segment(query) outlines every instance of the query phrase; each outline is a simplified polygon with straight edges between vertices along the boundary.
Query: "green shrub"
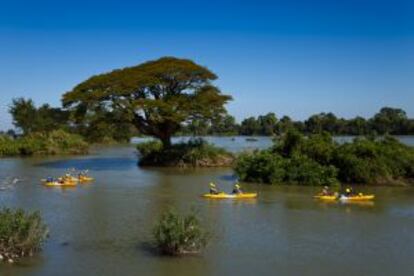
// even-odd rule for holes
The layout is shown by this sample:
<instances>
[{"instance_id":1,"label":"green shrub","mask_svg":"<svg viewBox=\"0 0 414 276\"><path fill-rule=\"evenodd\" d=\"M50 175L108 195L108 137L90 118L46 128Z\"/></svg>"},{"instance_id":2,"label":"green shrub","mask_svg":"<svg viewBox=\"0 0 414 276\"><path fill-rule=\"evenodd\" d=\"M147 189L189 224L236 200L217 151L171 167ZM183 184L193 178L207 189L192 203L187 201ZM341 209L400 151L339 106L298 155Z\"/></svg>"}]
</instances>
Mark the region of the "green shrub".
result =
<instances>
[{"instance_id":1,"label":"green shrub","mask_svg":"<svg viewBox=\"0 0 414 276\"><path fill-rule=\"evenodd\" d=\"M378 183L388 183L400 180L414 177L414 149L401 143L394 138L388 137L384 138L375 140L362 138L355 139L352 143L346 143L337 147L334 157L333 163L339 170L339 179L344 182L367 183L371 184Z\"/></svg>"},{"instance_id":2,"label":"green shrub","mask_svg":"<svg viewBox=\"0 0 414 276\"><path fill-rule=\"evenodd\" d=\"M152 153L157 153L161 151L162 149L162 143L158 140L152 140L150 141L137 144L137 146L136 147L141 156L144 158Z\"/></svg>"},{"instance_id":3,"label":"green shrub","mask_svg":"<svg viewBox=\"0 0 414 276\"><path fill-rule=\"evenodd\" d=\"M171 210L161 215L160 221L155 226L153 230L153 234L156 246L162 254L171 255L180 255L188 253L197 253L207 245L209 239L209 235L207 231L205 231L201 225L199 220L194 212L184 216L182 216Z\"/></svg>"},{"instance_id":4,"label":"green shrub","mask_svg":"<svg viewBox=\"0 0 414 276\"><path fill-rule=\"evenodd\" d=\"M414 179L414 149L401 143L397 139L387 136L380 138L358 138L349 143L337 144L328 133L323 133L306 137L295 131L282 136L270 150L256 151L250 154L241 154L236 161L235 171L241 180L253 182L274 183L284 182L305 185L335 185L339 182L369 184L400 184Z\"/></svg>"},{"instance_id":5,"label":"green shrub","mask_svg":"<svg viewBox=\"0 0 414 276\"><path fill-rule=\"evenodd\" d=\"M338 184L337 175L337 169L333 166L326 166L322 165L310 158L304 155L296 155L291 158L287 160L286 169L286 173L285 182L290 183L303 185L328 186L332 186Z\"/></svg>"},{"instance_id":6,"label":"green shrub","mask_svg":"<svg viewBox=\"0 0 414 276\"><path fill-rule=\"evenodd\" d=\"M267 150L257 151L251 153L245 153L240 155L237 159L235 167L235 171L239 178L244 181L251 182L274 184L286 183L289 184L314 185L336 185L338 181L336 180L337 170L334 166L325 166L320 164L306 156L296 154L289 158L285 158L278 154Z\"/></svg>"},{"instance_id":7,"label":"green shrub","mask_svg":"<svg viewBox=\"0 0 414 276\"><path fill-rule=\"evenodd\" d=\"M40 250L42 244L46 238L48 233L47 227L43 223L39 212L27 213L21 209L13 210L5 208L0 211L0 253L4 258L13 259L25 256L31 256L36 252Z\"/></svg>"},{"instance_id":8,"label":"green shrub","mask_svg":"<svg viewBox=\"0 0 414 276\"><path fill-rule=\"evenodd\" d=\"M236 173L239 177L242 180L250 182L265 183L275 184L283 182L285 179L286 172L285 167L285 160L281 156L277 154L273 154L267 150L261 151L256 151L252 153L248 153L248 152L240 154L237 159L236 164L234 168Z\"/></svg>"},{"instance_id":9,"label":"green shrub","mask_svg":"<svg viewBox=\"0 0 414 276\"><path fill-rule=\"evenodd\" d=\"M0 156L15 156L19 155L23 156L38 155L70 154L82 154L88 152L88 145L81 136L74 134L68 133L62 130L57 130L47 133L41 133L39 132L30 134L21 138L15 139L11 139L0 135Z\"/></svg>"},{"instance_id":10,"label":"green shrub","mask_svg":"<svg viewBox=\"0 0 414 276\"><path fill-rule=\"evenodd\" d=\"M181 166L204 167L229 166L233 161L233 155L223 149L214 146L201 139L193 139L186 143L182 142L183 143L174 144L167 148L163 148L161 142L156 140L138 144L137 149L140 155L139 165L146 166Z\"/></svg>"},{"instance_id":11,"label":"green shrub","mask_svg":"<svg viewBox=\"0 0 414 276\"><path fill-rule=\"evenodd\" d=\"M0 135L0 157L3 156L13 156L18 155L20 154L20 150L19 143L15 142L17 141L13 139L8 136L4 135Z\"/></svg>"}]
</instances>

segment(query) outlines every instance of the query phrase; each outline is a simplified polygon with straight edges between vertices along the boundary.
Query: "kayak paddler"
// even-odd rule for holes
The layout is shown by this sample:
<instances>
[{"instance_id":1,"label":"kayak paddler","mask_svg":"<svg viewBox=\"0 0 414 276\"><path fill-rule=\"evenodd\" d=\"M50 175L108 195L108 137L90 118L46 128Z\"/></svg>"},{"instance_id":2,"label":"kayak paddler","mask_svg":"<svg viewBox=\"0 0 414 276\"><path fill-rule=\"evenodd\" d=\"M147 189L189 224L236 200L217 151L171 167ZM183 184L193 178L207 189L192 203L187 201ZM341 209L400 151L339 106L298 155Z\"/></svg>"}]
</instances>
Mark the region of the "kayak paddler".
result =
<instances>
[{"instance_id":1,"label":"kayak paddler","mask_svg":"<svg viewBox=\"0 0 414 276\"><path fill-rule=\"evenodd\" d=\"M321 195L327 196L330 195L329 187L328 186L324 186L322 190Z\"/></svg>"},{"instance_id":2,"label":"kayak paddler","mask_svg":"<svg viewBox=\"0 0 414 276\"><path fill-rule=\"evenodd\" d=\"M210 188L210 194L219 194L218 189L217 191L216 185L212 182L209 184Z\"/></svg>"},{"instance_id":3,"label":"kayak paddler","mask_svg":"<svg viewBox=\"0 0 414 276\"><path fill-rule=\"evenodd\" d=\"M345 194L347 196L351 196L353 193L352 188L348 187L347 189L346 187Z\"/></svg>"},{"instance_id":4,"label":"kayak paddler","mask_svg":"<svg viewBox=\"0 0 414 276\"><path fill-rule=\"evenodd\" d=\"M241 194L243 193L239 184L237 182L234 186L232 193L235 194Z\"/></svg>"}]
</instances>

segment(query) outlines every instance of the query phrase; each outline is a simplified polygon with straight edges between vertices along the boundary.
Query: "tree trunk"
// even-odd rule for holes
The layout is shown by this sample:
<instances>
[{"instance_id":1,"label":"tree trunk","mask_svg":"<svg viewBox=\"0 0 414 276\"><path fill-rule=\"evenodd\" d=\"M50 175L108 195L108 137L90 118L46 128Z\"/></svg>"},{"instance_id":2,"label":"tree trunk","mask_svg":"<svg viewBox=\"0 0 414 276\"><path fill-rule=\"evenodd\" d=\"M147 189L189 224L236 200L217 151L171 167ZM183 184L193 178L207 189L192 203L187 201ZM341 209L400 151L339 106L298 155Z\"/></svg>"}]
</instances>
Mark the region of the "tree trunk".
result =
<instances>
[{"instance_id":1,"label":"tree trunk","mask_svg":"<svg viewBox=\"0 0 414 276\"><path fill-rule=\"evenodd\" d=\"M164 149L172 147L171 146L171 135L163 135L160 137L159 138L161 141Z\"/></svg>"}]
</instances>

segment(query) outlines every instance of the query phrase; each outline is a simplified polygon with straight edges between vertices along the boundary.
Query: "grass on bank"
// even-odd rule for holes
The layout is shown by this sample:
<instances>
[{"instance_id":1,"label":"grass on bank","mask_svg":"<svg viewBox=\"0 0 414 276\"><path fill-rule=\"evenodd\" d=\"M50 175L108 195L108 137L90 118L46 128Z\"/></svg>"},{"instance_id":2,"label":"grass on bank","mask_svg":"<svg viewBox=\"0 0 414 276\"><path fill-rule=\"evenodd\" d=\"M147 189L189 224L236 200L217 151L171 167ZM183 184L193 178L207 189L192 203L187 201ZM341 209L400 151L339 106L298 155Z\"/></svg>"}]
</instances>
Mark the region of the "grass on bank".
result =
<instances>
[{"instance_id":1,"label":"grass on bank","mask_svg":"<svg viewBox=\"0 0 414 276\"><path fill-rule=\"evenodd\" d=\"M192 212L186 215L180 215L173 210L169 210L162 215L159 221L155 226L153 230L153 234L155 245L159 250L161 254L175 256L179 255L199 253L208 243L210 235L201 225L200 221L197 216L196 213Z\"/></svg>"},{"instance_id":2,"label":"grass on bank","mask_svg":"<svg viewBox=\"0 0 414 276\"><path fill-rule=\"evenodd\" d=\"M342 144L335 142L332 136L326 133L313 135L307 137L295 131L290 131L278 140L272 148L264 150L257 150L251 153L243 153L237 159L234 167L237 174L242 181L273 184L282 183L288 183L304 185L336 185L340 183L371 184L391 184L398 185L411 183L414 178L414 149L389 136L377 138L369 138L363 137L357 138L350 142Z\"/></svg>"},{"instance_id":3,"label":"grass on bank","mask_svg":"<svg viewBox=\"0 0 414 276\"><path fill-rule=\"evenodd\" d=\"M140 156L139 165L144 166L172 166L187 167L185 166L194 167L222 167L231 166L234 159L233 155L222 148L220 148L208 143L202 139L193 139L189 141L175 144L168 148L163 148L161 143L157 140L141 143L136 146Z\"/></svg>"},{"instance_id":4,"label":"grass on bank","mask_svg":"<svg viewBox=\"0 0 414 276\"><path fill-rule=\"evenodd\" d=\"M14 210L6 208L0 210L0 251L1 259L10 261L26 256L31 256L40 250L43 243L47 237L48 233L47 227L43 222L39 212L26 212L21 209Z\"/></svg>"},{"instance_id":5,"label":"grass on bank","mask_svg":"<svg viewBox=\"0 0 414 276\"><path fill-rule=\"evenodd\" d=\"M0 137L0 157L13 156L49 155L62 154L83 154L88 152L88 145L81 136L74 134L68 133L62 130L56 130L48 133L39 132L30 134L26 136L14 139L5 135Z\"/></svg>"}]
</instances>

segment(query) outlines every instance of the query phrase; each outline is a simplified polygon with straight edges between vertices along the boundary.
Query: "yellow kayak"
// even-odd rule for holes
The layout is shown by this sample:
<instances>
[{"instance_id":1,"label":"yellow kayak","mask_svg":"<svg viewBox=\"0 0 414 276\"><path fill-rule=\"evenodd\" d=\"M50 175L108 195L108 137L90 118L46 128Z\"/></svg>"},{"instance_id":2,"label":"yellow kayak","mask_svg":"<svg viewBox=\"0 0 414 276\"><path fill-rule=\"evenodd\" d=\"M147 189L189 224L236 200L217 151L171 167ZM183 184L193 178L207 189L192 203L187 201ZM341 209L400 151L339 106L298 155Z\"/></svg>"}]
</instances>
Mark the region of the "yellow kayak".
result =
<instances>
[{"instance_id":1,"label":"yellow kayak","mask_svg":"<svg viewBox=\"0 0 414 276\"><path fill-rule=\"evenodd\" d=\"M63 183L56 181L49 182L43 181L43 184L48 187L73 187L77 185L76 182L63 182Z\"/></svg>"},{"instance_id":2,"label":"yellow kayak","mask_svg":"<svg viewBox=\"0 0 414 276\"><path fill-rule=\"evenodd\" d=\"M68 177L61 177L66 181L73 182L77 182L80 180L76 177L72 176Z\"/></svg>"},{"instance_id":3,"label":"yellow kayak","mask_svg":"<svg viewBox=\"0 0 414 276\"><path fill-rule=\"evenodd\" d=\"M333 201L337 199L337 196L333 195L315 195L314 198L317 199L331 201Z\"/></svg>"},{"instance_id":4,"label":"yellow kayak","mask_svg":"<svg viewBox=\"0 0 414 276\"><path fill-rule=\"evenodd\" d=\"M85 176L81 176L79 179L80 182L90 182L94 180L94 179L93 177Z\"/></svg>"},{"instance_id":5,"label":"yellow kayak","mask_svg":"<svg viewBox=\"0 0 414 276\"><path fill-rule=\"evenodd\" d=\"M202 197L206 198L215 199L248 199L255 198L257 197L257 193L250 193L232 194L228 194L223 192L223 193L216 194L212 194L210 193L202 195Z\"/></svg>"},{"instance_id":6,"label":"yellow kayak","mask_svg":"<svg viewBox=\"0 0 414 276\"><path fill-rule=\"evenodd\" d=\"M375 195L371 194L369 195L362 195L344 196L345 195L340 196L339 200L346 201L362 201L373 200L375 197Z\"/></svg>"}]
</instances>

